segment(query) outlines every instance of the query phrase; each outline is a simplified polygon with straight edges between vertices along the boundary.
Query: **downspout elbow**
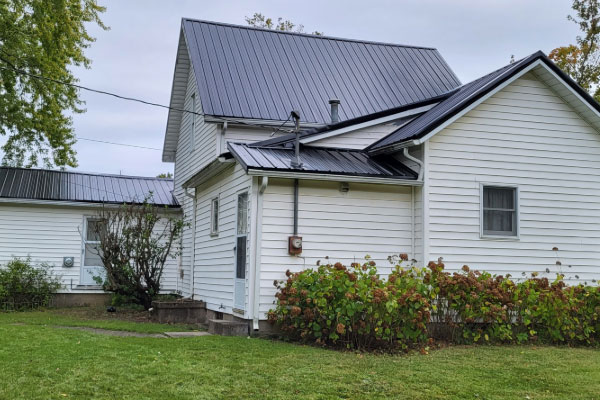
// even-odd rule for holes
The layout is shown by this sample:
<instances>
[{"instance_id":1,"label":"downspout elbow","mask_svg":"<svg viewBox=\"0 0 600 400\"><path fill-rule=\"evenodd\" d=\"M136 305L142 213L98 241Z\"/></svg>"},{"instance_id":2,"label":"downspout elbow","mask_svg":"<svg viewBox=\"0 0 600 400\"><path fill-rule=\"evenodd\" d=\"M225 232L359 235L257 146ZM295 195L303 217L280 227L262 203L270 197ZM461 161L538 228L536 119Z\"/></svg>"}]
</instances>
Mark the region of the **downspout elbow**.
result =
<instances>
[{"instance_id":1,"label":"downspout elbow","mask_svg":"<svg viewBox=\"0 0 600 400\"><path fill-rule=\"evenodd\" d=\"M423 181L424 171L424 165L423 161L422 161L408 153L408 148L406 147L404 148L403 149L403 156L409 160L413 161L414 162L418 165L419 165L419 170L417 179L420 183L421 182Z\"/></svg>"}]
</instances>

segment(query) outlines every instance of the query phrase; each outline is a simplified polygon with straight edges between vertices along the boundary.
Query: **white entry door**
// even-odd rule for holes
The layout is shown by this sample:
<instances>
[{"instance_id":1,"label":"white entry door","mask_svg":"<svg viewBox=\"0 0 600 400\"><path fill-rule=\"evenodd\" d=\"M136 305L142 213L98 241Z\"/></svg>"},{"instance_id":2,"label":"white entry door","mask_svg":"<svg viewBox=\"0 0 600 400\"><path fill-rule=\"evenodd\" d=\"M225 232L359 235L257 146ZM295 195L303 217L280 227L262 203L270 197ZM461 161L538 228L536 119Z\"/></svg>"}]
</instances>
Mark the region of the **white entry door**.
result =
<instances>
[{"instance_id":1,"label":"white entry door","mask_svg":"<svg viewBox=\"0 0 600 400\"><path fill-rule=\"evenodd\" d=\"M81 276L80 285L98 285L98 282L93 278L100 277L104 278L105 274L102 261L99 252L99 237L98 233L99 225L103 222L95 218L87 217L84 222L83 245L81 261Z\"/></svg>"},{"instance_id":2,"label":"white entry door","mask_svg":"<svg viewBox=\"0 0 600 400\"><path fill-rule=\"evenodd\" d=\"M234 308L241 311L245 310L246 277L247 255L248 216L248 192L238 194L237 205L237 228L235 252L236 254L235 258L236 262L234 290Z\"/></svg>"}]
</instances>

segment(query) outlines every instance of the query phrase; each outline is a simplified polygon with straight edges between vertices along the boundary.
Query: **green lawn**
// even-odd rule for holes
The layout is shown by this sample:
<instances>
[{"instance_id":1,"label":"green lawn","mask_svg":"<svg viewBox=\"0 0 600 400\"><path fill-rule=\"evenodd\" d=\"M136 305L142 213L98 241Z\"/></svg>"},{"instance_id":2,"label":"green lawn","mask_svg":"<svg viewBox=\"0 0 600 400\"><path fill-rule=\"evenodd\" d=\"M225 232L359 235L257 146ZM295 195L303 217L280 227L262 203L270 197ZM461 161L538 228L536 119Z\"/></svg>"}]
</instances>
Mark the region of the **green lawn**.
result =
<instances>
[{"instance_id":1,"label":"green lawn","mask_svg":"<svg viewBox=\"0 0 600 400\"><path fill-rule=\"evenodd\" d=\"M0 324L17 324L58 326L79 327L84 327L144 333L160 333L170 331L184 331L194 329L190 326L178 324L161 324L149 322L135 322L144 319L148 319L143 312L119 308L117 313L108 313L105 311L106 307L82 307L29 312L0 313Z\"/></svg>"},{"instance_id":2,"label":"green lawn","mask_svg":"<svg viewBox=\"0 0 600 400\"><path fill-rule=\"evenodd\" d=\"M390 356L346 353L266 340L209 336L179 339L115 337L53 327L65 324L59 315L56 325L52 318L58 313L22 313L18 314L0 314L0 399L238 399L242 398L271 399L305 398L310 399L375 399L379 398L410 399L600 399L600 350L559 347L530 347L510 346L452 347L434 351L430 355ZM128 322L130 331L137 323ZM147 326L138 328L147 331Z\"/></svg>"}]
</instances>

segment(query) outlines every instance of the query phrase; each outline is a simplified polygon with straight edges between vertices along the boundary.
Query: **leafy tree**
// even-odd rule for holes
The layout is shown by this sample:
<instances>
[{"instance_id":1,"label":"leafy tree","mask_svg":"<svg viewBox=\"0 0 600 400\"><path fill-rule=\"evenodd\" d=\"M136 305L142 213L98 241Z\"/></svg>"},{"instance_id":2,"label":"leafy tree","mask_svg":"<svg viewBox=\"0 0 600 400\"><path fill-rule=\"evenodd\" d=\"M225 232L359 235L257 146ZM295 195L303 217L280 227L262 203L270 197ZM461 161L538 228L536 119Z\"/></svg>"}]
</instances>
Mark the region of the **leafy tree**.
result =
<instances>
[{"instance_id":1,"label":"leafy tree","mask_svg":"<svg viewBox=\"0 0 600 400\"><path fill-rule=\"evenodd\" d=\"M597 101L600 100L600 88L597 86L600 81L600 0L573 0L572 7L576 15L569 15L567 18L578 25L582 33L576 37L576 44L572 44L556 48L551 51L549 56L561 69L575 80L579 85L592 94Z\"/></svg>"},{"instance_id":2,"label":"leafy tree","mask_svg":"<svg viewBox=\"0 0 600 400\"><path fill-rule=\"evenodd\" d=\"M159 294L164 265L168 258L174 258L180 253L179 244L184 225L181 218L162 213L158 207L151 205L146 199L143 204L125 204L117 208L103 208L99 213L99 217L104 223L94 225L99 242L98 252L107 276L103 279L98 277L96 280L103 285L104 290L109 291L143 305L146 309L150 308L152 300Z\"/></svg>"},{"instance_id":3,"label":"leafy tree","mask_svg":"<svg viewBox=\"0 0 600 400\"><path fill-rule=\"evenodd\" d=\"M301 33L305 33L304 29L304 25L300 24L295 24L289 20L285 20L281 17L277 18L277 23L271 18L266 17L261 13L254 13L252 17L245 17L247 24L254 27L283 31ZM310 34L321 36L323 35L323 32L314 31Z\"/></svg>"},{"instance_id":4,"label":"leafy tree","mask_svg":"<svg viewBox=\"0 0 600 400\"><path fill-rule=\"evenodd\" d=\"M2 0L0 4L0 135L8 136L4 147L4 164L29 167L41 164L48 166L77 166L76 153L73 147L76 140L71 119L66 112L81 113L83 103L76 88L48 80L39 79L27 74L37 75L72 84L78 81L70 70L72 66L90 67L91 61L84 55L84 51L95 39L87 33L86 23L95 23L107 30L98 16L106 9L98 5L96 0Z\"/></svg>"},{"instance_id":5,"label":"leafy tree","mask_svg":"<svg viewBox=\"0 0 600 400\"><path fill-rule=\"evenodd\" d=\"M163 178L172 179L173 177L173 173L169 172L165 172L167 173L159 173L161 174L157 175L157 178Z\"/></svg>"}]
</instances>

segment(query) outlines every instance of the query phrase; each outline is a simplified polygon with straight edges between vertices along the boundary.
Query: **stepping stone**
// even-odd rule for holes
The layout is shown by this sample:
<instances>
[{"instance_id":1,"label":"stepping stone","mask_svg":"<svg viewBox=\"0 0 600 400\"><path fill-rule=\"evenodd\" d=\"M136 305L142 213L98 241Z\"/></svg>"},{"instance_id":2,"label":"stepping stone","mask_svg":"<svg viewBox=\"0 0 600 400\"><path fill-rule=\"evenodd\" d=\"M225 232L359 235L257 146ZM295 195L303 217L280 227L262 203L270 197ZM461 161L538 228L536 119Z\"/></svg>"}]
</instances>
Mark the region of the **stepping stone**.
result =
<instances>
[{"instance_id":1,"label":"stepping stone","mask_svg":"<svg viewBox=\"0 0 600 400\"><path fill-rule=\"evenodd\" d=\"M163 334L168 337L173 338L198 337L201 336L205 336L212 335L208 332L204 331L186 331L184 332L164 332Z\"/></svg>"}]
</instances>

